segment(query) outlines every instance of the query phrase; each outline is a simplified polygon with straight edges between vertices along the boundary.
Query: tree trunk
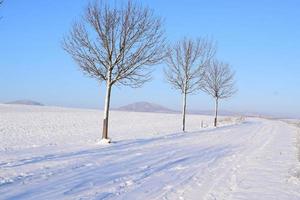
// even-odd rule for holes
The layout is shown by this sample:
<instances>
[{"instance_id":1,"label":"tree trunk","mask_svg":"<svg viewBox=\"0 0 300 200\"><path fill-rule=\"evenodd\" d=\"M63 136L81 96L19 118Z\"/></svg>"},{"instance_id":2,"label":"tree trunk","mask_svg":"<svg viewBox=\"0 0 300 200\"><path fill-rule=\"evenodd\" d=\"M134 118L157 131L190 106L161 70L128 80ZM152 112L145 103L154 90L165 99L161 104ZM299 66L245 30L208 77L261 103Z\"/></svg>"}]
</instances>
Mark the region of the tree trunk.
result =
<instances>
[{"instance_id":1,"label":"tree trunk","mask_svg":"<svg viewBox=\"0 0 300 200\"><path fill-rule=\"evenodd\" d=\"M217 127L217 123L218 113L218 98L216 98L215 101L215 113L214 126Z\"/></svg>"},{"instance_id":2,"label":"tree trunk","mask_svg":"<svg viewBox=\"0 0 300 200\"><path fill-rule=\"evenodd\" d=\"M182 127L183 133L185 130L185 122L186 108L186 102L187 94L185 93L183 93L183 103L182 118Z\"/></svg>"},{"instance_id":3,"label":"tree trunk","mask_svg":"<svg viewBox=\"0 0 300 200\"><path fill-rule=\"evenodd\" d=\"M102 139L108 139L108 126L109 114L110 104L111 88L112 87L110 83L107 83L106 86L106 95L105 100L104 111L103 128Z\"/></svg>"}]
</instances>

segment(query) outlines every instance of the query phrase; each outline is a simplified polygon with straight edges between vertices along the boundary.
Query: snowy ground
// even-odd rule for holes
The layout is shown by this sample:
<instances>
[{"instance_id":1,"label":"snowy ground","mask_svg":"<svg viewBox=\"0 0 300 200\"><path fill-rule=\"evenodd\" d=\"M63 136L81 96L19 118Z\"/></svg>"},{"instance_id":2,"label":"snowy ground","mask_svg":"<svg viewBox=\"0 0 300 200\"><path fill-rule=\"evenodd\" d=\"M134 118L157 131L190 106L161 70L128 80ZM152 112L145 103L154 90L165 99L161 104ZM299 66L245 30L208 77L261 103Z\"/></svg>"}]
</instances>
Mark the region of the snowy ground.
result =
<instances>
[{"instance_id":1,"label":"snowy ground","mask_svg":"<svg viewBox=\"0 0 300 200\"><path fill-rule=\"evenodd\" d=\"M188 117L188 133L180 133L180 115L172 114L161 114L112 112L111 119L111 135L115 143L105 146L100 146L95 144L101 129L100 120L103 113L92 110L66 109L59 108L14 106L0 105L0 199L152 199L255 199L275 199L300 200L300 170L297 138L299 138L300 132L297 126L285 122L251 118L241 122L236 118L223 118L223 127L215 129L208 127L201 129L201 120L206 126L212 121L211 117L192 115Z\"/></svg>"},{"instance_id":2,"label":"snowy ground","mask_svg":"<svg viewBox=\"0 0 300 200\"><path fill-rule=\"evenodd\" d=\"M72 109L52 107L6 105L0 104L0 150L6 149L43 146L48 145L59 145L63 144L76 145L81 145L94 144L101 138L103 111L80 109ZM139 113L132 112L112 111L110 119L110 136L114 141L118 141L126 139L131 139L146 138L173 133L181 130L181 115L175 114ZM195 131L201 129L201 121L206 128L212 125L213 117L194 115L187 115L187 131ZM240 119L236 118L221 117L221 124L236 123L234 122Z\"/></svg>"}]
</instances>

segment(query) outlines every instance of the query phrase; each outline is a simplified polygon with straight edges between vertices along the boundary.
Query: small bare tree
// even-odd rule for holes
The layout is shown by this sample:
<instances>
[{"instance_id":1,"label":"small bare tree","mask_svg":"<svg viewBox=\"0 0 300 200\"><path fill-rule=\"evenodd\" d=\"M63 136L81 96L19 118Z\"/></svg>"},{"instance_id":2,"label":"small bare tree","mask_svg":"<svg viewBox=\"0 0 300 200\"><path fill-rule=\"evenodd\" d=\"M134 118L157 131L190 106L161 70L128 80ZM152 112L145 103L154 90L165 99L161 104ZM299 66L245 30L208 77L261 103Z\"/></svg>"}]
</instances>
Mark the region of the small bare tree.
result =
<instances>
[{"instance_id":1,"label":"small bare tree","mask_svg":"<svg viewBox=\"0 0 300 200\"><path fill-rule=\"evenodd\" d=\"M208 94L212 96L215 100L215 115L214 124L215 128L217 126L218 112L218 104L220 99L223 99L231 97L237 91L235 88L234 74L231 70L229 64L228 64L215 60L211 62L209 66L206 70L204 81L204 85L203 90Z\"/></svg>"},{"instance_id":2,"label":"small bare tree","mask_svg":"<svg viewBox=\"0 0 300 200\"><path fill-rule=\"evenodd\" d=\"M96 79L101 82L105 80L106 86L106 93L104 109L103 132L102 139L108 140L108 124L111 92L112 86L117 84L121 85L130 86L134 88L139 87L151 79L151 74L152 70L150 67L160 62L163 58L165 54L165 40L160 18L154 16L153 11L148 8L145 8L130 1L124 6L118 6L112 7L108 4L101 2L95 2L88 5L84 19L80 22L74 24L68 37L65 37L63 41L63 47L72 57L77 63L82 71L89 76Z\"/></svg>"},{"instance_id":3,"label":"small bare tree","mask_svg":"<svg viewBox=\"0 0 300 200\"><path fill-rule=\"evenodd\" d=\"M201 38L194 40L186 38L178 42L170 48L167 54L166 59L167 68L165 70L165 76L167 80L172 86L175 89L179 90L183 97L182 120L182 130L185 131L185 120L187 100L187 95L195 92L200 89L202 86L205 69L209 62L213 57L216 51L215 45L211 40Z\"/></svg>"}]
</instances>

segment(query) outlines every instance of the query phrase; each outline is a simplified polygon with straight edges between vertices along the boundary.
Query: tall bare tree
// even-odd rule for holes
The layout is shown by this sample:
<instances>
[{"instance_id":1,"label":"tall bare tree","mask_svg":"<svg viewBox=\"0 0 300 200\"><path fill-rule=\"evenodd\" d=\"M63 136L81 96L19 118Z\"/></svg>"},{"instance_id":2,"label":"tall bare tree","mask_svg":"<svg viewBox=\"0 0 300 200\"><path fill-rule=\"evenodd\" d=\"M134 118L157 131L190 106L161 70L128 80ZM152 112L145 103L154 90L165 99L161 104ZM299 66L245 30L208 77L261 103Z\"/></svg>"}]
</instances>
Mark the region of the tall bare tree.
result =
<instances>
[{"instance_id":1,"label":"tall bare tree","mask_svg":"<svg viewBox=\"0 0 300 200\"><path fill-rule=\"evenodd\" d=\"M195 92L202 87L205 69L209 62L213 57L216 51L215 44L210 40L202 38L196 39L196 40L184 38L183 40L178 42L173 46L169 50L166 57L166 61L167 67L165 70L165 76L167 80L172 86L175 89L179 90L181 93L183 98L182 119L182 130L185 131L185 122L187 99L187 95Z\"/></svg>"},{"instance_id":2,"label":"tall bare tree","mask_svg":"<svg viewBox=\"0 0 300 200\"><path fill-rule=\"evenodd\" d=\"M208 94L212 96L215 100L215 115L214 124L215 128L217 126L218 112L218 108L219 100L222 99L228 98L230 97L237 92L235 85L234 76L234 72L231 71L230 66L231 65L215 60L211 62L209 66L206 70L204 81L204 85L203 90Z\"/></svg>"},{"instance_id":3,"label":"tall bare tree","mask_svg":"<svg viewBox=\"0 0 300 200\"><path fill-rule=\"evenodd\" d=\"M108 126L110 103L112 85L121 85L130 86L134 88L139 87L151 79L152 66L160 62L163 58L165 54L165 43L164 32L160 18L155 16L152 10L130 1L128 1L125 5L113 7L107 3L99 2L96 1L88 5L83 20L74 24L68 36L63 39L63 47L72 57L77 63L82 71L87 75L100 81L106 82L106 93L104 109L103 130L102 139L108 140Z\"/></svg>"}]
</instances>

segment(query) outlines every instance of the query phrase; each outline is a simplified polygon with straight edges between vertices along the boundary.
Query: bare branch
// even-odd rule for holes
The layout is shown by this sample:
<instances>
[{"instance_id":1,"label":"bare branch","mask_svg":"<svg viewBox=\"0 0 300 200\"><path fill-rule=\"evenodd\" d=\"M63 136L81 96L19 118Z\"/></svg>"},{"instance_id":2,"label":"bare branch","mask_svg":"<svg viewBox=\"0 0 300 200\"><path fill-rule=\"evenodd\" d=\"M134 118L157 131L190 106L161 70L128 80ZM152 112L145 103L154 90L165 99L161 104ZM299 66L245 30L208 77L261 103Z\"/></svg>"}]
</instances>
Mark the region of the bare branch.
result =
<instances>
[{"instance_id":1,"label":"bare branch","mask_svg":"<svg viewBox=\"0 0 300 200\"><path fill-rule=\"evenodd\" d=\"M202 88L202 86L205 69L215 54L216 50L215 43L207 39L200 38L196 40L186 39L186 38L181 41L176 43L173 47L170 47L166 57L167 69L165 69L165 75L168 82L172 85L174 89L177 89L186 94L192 93Z\"/></svg>"},{"instance_id":2,"label":"bare branch","mask_svg":"<svg viewBox=\"0 0 300 200\"><path fill-rule=\"evenodd\" d=\"M228 64L215 60L210 63L210 64L206 71L204 80L205 86L203 87L203 91L204 91L213 97L217 99L222 99L230 97L238 91L235 88L234 74L231 70L229 64Z\"/></svg>"},{"instance_id":3,"label":"bare branch","mask_svg":"<svg viewBox=\"0 0 300 200\"><path fill-rule=\"evenodd\" d=\"M2 5L4 1L5 0L0 0L0 6L2 6ZM0 16L0 19L2 19L2 16Z\"/></svg>"},{"instance_id":4,"label":"bare branch","mask_svg":"<svg viewBox=\"0 0 300 200\"><path fill-rule=\"evenodd\" d=\"M96 1L88 5L86 12L82 21L74 24L70 33L63 41L63 47L73 58L78 64L85 74L102 81L109 81L109 85L118 84L127 85L133 87L138 87L142 85L151 78L151 66L160 62L164 58L165 44L164 31L162 30L161 19L154 16L153 11L148 8L144 8L136 4L129 1L126 6L113 8L108 4Z\"/></svg>"}]
</instances>

